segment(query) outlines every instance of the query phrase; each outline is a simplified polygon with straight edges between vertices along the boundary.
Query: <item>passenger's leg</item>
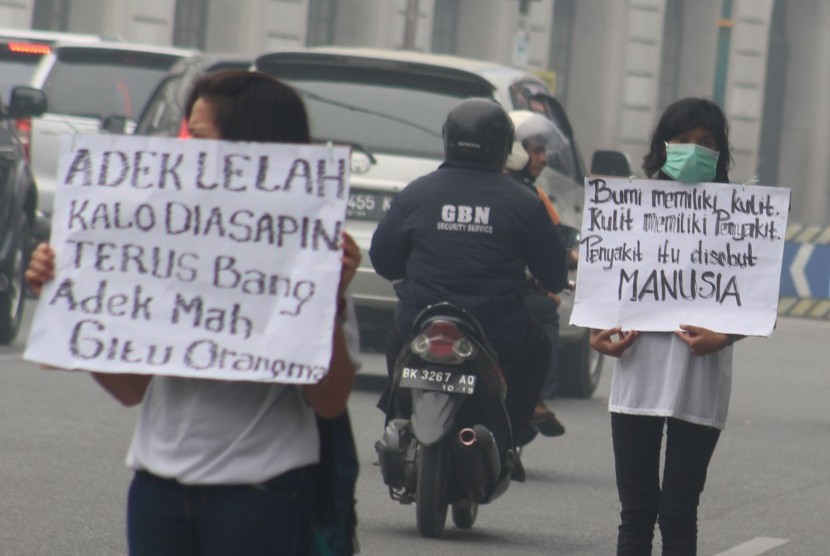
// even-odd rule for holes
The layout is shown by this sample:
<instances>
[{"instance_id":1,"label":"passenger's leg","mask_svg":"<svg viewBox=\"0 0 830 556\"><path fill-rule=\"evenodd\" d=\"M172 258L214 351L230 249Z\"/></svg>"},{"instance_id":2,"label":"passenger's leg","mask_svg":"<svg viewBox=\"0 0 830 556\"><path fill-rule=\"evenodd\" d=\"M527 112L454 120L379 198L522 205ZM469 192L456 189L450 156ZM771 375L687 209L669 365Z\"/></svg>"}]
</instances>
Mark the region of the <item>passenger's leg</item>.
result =
<instances>
[{"instance_id":1,"label":"passenger's leg","mask_svg":"<svg viewBox=\"0 0 830 556\"><path fill-rule=\"evenodd\" d=\"M531 316L543 329L551 345L551 351L545 380L542 392L542 399L552 399L556 396L558 359L559 329L559 315L556 301L543 292L534 292L524 296L525 304Z\"/></svg>"},{"instance_id":2,"label":"passenger's leg","mask_svg":"<svg viewBox=\"0 0 830 556\"><path fill-rule=\"evenodd\" d=\"M542 291L525 295L524 300L532 318L537 321L544 331L551 345L550 356L548 360L545 380L541 390L541 394L534 411L532 423L541 434L551 437L561 436L565 433L565 429L554 413L549 409L544 400L555 398L558 379L557 373L558 369L559 319L556 301Z\"/></svg>"},{"instance_id":3,"label":"passenger's leg","mask_svg":"<svg viewBox=\"0 0 830 556\"><path fill-rule=\"evenodd\" d=\"M545 327L545 331L551 344L551 354L545 381L542 390L542 399L547 400L551 400L556 397L558 384L559 352L559 317L557 312L554 317Z\"/></svg>"},{"instance_id":4,"label":"passenger's leg","mask_svg":"<svg viewBox=\"0 0 830 556\"><path fill-rule=\"evenodd\" d=\"M403 347L403 340L395 325L393 325L386 337L385 344L386 367L388 378L386 385L376 406L386 413L388 413L392 390L395 363L400 352Z\"/></svg>"},{"instance_id":5,"label":"passenger's leg","mask_svg":"<svg viewBox=\"0 0 830 556\"><path fill-rule=\"evenodd\" d=\"M529 319L527 333L522 343L509 353L499 352L499 359L505 362L503 366L507 385L507 394L505 404L515 437L531 427L530 423L534 409L541 395L541 389L545 379L550 353L550 344L542 328L533 320Z\"/></svg>"}]
</instances>

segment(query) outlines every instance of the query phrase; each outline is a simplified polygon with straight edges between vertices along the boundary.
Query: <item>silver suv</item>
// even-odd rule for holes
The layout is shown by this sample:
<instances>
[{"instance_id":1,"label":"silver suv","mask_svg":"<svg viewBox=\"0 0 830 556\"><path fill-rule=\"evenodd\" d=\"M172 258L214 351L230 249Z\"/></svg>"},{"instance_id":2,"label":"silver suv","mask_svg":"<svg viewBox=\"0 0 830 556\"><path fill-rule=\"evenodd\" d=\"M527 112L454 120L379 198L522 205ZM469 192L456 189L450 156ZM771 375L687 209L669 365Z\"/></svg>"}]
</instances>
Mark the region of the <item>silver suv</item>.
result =
<instances>
[{"instance_id":1,"label":"silver suv","mask_svg":"<svg viewBox=\"0 0 830 556\"><path fill-rule=\"evenodd\" d=\"M376 226L396 194L410 181L437 168L443 159L442 125L446 114L459 100L473 96L493 97L509 110L530 109L547 115L569 141L569 147L537 182L551 196L565 224L571 227L570 237L576 241L582 215L584 166L565 112L542 79L531 73L489 62L413 52L339 48L314 48L276 51L256 58L255 67L293 85L304 97L309 110L314 140L352 145L352 186L346 226L366 252ZM560 310L561 328L560 394L575 397L590 397L597 386L602 366L600 356L589 347L587 330L568 325L573 297L567 294ZM376 275L367 256L352 284L362 331L369 339L382 337L390 326L397 299L390 283Z\"/></svg>"},{"instance_id":2,"label":"silver suv","mask_svg":"<svg viewBox=\"0 0 830 556\"><path fill-rule=\"evenodd\" d=\"M40 59L36 70L27 84L44 92L47 98L48 108L46 113L30 120L30 151L31 163L39 193L38 210L43 224L37 235L48 234L55 188L60 135L66 133L94 134L106 129L118 128L118 131L131 131L151 93L172 65L178 60L194 53L189 50L123 43L98 42L90 44L56 44Z\"/></svg>"},{"instance_id":3,"label":"silver suv","mask_svg":"<svg viewBox=\"0 0 830 556\"><path fill-rule=\"evenodd\" d=\"M41 58L52 51L52 47L59 42L65 43L86 44L100 42L104 39L96 35L61 32L0 28L0 97L7 100L11 98L13 87L20 85L28 85L34 73Z\"/></svg>"}]
</instances>

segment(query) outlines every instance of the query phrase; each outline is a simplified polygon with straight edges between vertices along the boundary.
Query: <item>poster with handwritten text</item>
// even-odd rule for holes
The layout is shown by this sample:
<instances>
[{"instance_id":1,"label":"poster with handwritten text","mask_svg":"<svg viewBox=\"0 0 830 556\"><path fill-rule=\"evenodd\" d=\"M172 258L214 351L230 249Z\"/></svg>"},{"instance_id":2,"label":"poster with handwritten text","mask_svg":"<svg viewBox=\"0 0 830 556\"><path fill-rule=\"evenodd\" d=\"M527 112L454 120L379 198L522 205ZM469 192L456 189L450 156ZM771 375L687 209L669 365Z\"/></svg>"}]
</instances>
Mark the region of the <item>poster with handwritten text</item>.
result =
<instances>
[{"instance_id":1,"label":"poster with handwritten text","mask_svg":"<svg viewBox=\"0 0 830 556\"><path fill-rule=\"evenodd\" d=\"M777 316L779 284L790 198L790 189L752 185L706 183L688 184L668 181L588 178L585 183L585 198L575 296L570 324L599 329L621 326L625 330L654 331L674 331L682 324L691 324L724 333L766 336L772 332Z\"/></svg>"},{"instance_id":2,"label":"poster with handwritten text","mask_svg":"<svg viewBox=\"0 0 830 556\"><path fill-rule=\"evenodd\" d=\"M76 136L63 138L50 242L56 252L56 277L42 291L24 358L60 368L283 383L315 383L328 373L342 253L340 246L349 185L348 148L119 136Z\"/></svg>"}]
</instances>

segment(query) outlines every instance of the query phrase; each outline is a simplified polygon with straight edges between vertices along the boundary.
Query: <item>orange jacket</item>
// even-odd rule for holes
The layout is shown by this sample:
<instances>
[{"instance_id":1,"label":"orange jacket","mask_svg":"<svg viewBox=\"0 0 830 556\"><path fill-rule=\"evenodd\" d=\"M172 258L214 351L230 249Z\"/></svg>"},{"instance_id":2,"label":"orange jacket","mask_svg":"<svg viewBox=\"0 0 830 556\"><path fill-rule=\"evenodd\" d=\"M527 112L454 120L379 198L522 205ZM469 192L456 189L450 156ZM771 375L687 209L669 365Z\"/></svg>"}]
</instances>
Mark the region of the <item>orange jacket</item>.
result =
<instances>
[{"instance_id":1,"label":"orange jacket","mask_svg":"<svg viewBox=\"0 0 830 556\"><path fill-rule=\"evenodd\" d=\"M547 195L543 190L538 187L536 187L537 194L544 204L550 217L552 221L555 225L559 225L561 221L558 213Z\"/></svg>"}]
</instances>

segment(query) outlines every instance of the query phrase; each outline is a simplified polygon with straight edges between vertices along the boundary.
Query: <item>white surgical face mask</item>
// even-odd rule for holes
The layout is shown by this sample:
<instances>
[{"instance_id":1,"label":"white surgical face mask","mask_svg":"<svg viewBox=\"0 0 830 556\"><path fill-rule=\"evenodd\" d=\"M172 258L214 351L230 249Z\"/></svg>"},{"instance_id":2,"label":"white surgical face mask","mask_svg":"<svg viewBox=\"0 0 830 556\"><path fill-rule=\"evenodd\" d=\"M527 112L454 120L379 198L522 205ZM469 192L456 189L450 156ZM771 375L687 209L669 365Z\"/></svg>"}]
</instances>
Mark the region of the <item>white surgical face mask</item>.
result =
<instances>
[{"instance_id":1,"label":"white surgical face mask","mask_svg":"<svg viewBox=\"0 0 830 556\"><path fill-rule=\"evenodd\" d=\"M719 157L719 152L693 143L665 143L666 151L666 161L661 169L664 173L677 181L688 183L710 182L715 179L717 172L717 165Z\"/></svg>"}]
</instances>

